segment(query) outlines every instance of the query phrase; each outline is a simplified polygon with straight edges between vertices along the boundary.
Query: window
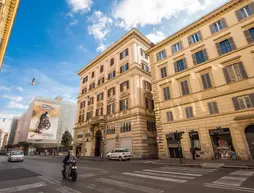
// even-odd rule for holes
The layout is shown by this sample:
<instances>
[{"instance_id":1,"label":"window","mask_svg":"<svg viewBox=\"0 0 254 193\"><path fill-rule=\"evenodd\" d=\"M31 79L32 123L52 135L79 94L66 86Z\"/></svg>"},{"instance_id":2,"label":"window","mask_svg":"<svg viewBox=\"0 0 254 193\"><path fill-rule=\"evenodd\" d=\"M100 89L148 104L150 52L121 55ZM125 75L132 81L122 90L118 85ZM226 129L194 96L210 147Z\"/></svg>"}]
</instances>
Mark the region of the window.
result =
<instances>
[{"instance_id":1,"label":"window","mask_svg":"<svg viewBox=\"0 0 254 193\"><path fill-rule=\"evenodd\" d=\"M174 119L172 111L170 111L166 113L167 117L167 121L169 122L174 121Z\"/></svg>"},{"instance_id":2,"label":"window","mask_svg":"<svg viewBox=\"0 0 254 193\"><path fill-rule=\"evenodd\" d=\"M91 90L95 88L95 83L94 83L90 85L89 88Z\"/></svg>"},{"instance_id":3,"label":"window","mask_svg":"<svg viewBox=\"0 0 254 193\"><path fill-rule=\"evenodd\" d=\"M129 122L121 124L120 129L120 131L121 133L126 132L130 132L131 130L131 124L132 123Z\"/></svg>"},{"instance_id":4,"label":"window","mask_svg":"<svg viewBox=\"0 0 254 193\"><path fill-rule=\"evenodd\" d=\"M145 52L141 47L140 50L140 54L142 57L146 57L146 56ZM146 59L147 59L148 58L146 58Z\"/></svg>"},{"instance_id":5,"label":"window","mask_svg":"<svg viewBox=\"0 0 254 193\"><path fill-rule=\"evenodd\" d=\"M142 69L148 72L149 72L149 66L147 64L143 63L142 64Z\"/></svg>"},{"instance_id":6,"label":"window","mask_svg":"<svg viewBox=\"0 0 254 193\"><path fill-rule=\"evenodd\" d=\"M212 114L215 114L219 113L218 106L217 107L217 102L209 102L208 105L209 112L212 116Z\"/></svg>"},{"instance_id":7,"label":"window","mask_svg":"<svg viewBox=\"0 0 254 193\"><path fill-rule=\"evenodd\" d=\"M170 98L170 92L169 87L165 87L164 89L163 87L164 99L165 100L169 100Z\"/></svg>"},{"instance_id":8,"label":"window","mask_svg":"<svg viewBox=\"0 0 254 193\"><path fill-rule=\"evenodd\" d=\"M254 28L251 28L245 31L244 32L246 38L248 43L250 44L250 43L254 42Z\"/></svg>"},{"instance_id":9,"label":"window","mask_svg":"<svg viewBox=\"0 0 254 193\"><path fill-rule=\"evenodd\" d=\"M204 49L192 55L193 61L193 62L195 65L198 64L202 63L208 60L208 57L206 49Z\"/></svg>"},{"instance_id":10,"label":"window","mask_svg":"<svg viewBox=\"0 0 254 193\"><path fill-rule=\"evenodd\" d=\"M96 109L96 116L100 116L103 115L103 108L98 108L100 109Z\"/></svg>"},{"instance_id":11,"label":"window","mask_svg":"<svg viewBox=\"0 0 254 193\"><path fill-rule=\"evenodd\" d=\"M182 48L181 42L179 42L173 45L172 45L171 49L173 54L174 53L178 52L183 49Z\"/></svg>"},{"instance_id":12,"label":"window","mask_svg":"<svg viewBox=\"0 0 254 193\"><path fill-rule=\"evenodd\" d=\"M77 134L77 139L79 139L83 138L83 134L82 133L78 133L80 134Z\"/></svg>"},{"instance_id":13,"label":"window","mask_svg":"<svg viewBox=\"0 0 254 193\"><path fill-rule=\"evenodd\" d=\"M239 110L243 109L252 108L254 107L254 93L251 94L237 97L232 98L235 109L235 110Z\"/></svg>"},{"instance_id":14,"label":"window","mask_svg":"<svg viewBox=\"0 0 254 193\"><path fill-rule=\"evenodd\" d=\"M222 55L232 51L233 50L237 49L236 48L235 44L233 40L233 38L228 38L230 39L227 39L218 43L216 43L217 50L219 55Z\"/></svg>"},{"instance_id":15,"label":"window","mask_svg":"<svg viewBox=\"0 0 254 193\"><path fill-rule=\"evenodd\" d=\"M82 90L82 94L85 94L87 92L87 88L83 88Z\"/></svg>"},{"instance_id":16,"label":"window","mask_svg":"<svg viewBox=\"0 0 254 193\"><path fill-rule=\"evenodd\" d=\"M88 80L88 76L87 76L83 78L83 84L87 82Z\"/></svg>"},{"instance_id":17,"label":"window","mask_svg":"<svg viewBox=\"0 0 254 193\"><path fill-rule=\"evenodd\" d=\"M120 100L120 111L124 110L128 110L128 99L123 99L125 100Z\"/></svg>"},{"instance_id":18,"label":"window","mask_svg":"<svg viewBox=\"0 0 254 193\"><path fill-rule=\"evenodd\" d=\"M182 96L190 94L190 92L188 82L189 81L185 80L180 83L182 92Z\"/></svg>"},{"instance_id":19,"label":"window","mask_svg":"<svg viewBox=\"0 0 254 193\"><path fill-rule=\"evenodd\" d=\"M110 61L110 66L113 66L114 64L114 59L113 57Z\"/></svg>"},{"instance_id":20,"label":"window","mask_svg":"<svg viewBox=\"0 0 254 193\"><path fill-rule=\"evenodd\" d=\"M106 135L116 134L115 133L115 127L106 127Z\"/></svg>"},{"instance_id":21,"label":"window","mask_svg":"<svg viewBox=\"0 0 254 193\"><path fill-rule=\"evenodd\" d=\"M204 89L212 88L212 83L211 82L210 75L207 71L207 73L201 75L202 82L203 86L203 90Z\"/></svg>"},{"instance_id":22,"label":"window","mask_svg":"<svg viewBox=\"0 0 254 193\"><path fill-rule=\"evenodd\" d=\"M149 98L145 98L146 104L146 108L150 110L154 110L154 101L153 100Z\"/></svg>"},{"instance_id":23,"label":"window","mask_svg":"<svg viewBox=\"0 0 254 193\"><path fill-rule=\"evenodd\" d=\"M114 114L114 103L107 105L107 114Z\"/></svg>"},{"instance_id":24,"label":"window","mask_svg":"<svg viewBox=\"0 0 254 193\"><path fill-rule=\"evenodd\" d=\"M225 19L223 17L222 19L210 25L210 30L212 34L213 34L222 30L223 29L228 27Z\"/></svg>"},{"instance_id":25,"label":"window","mask_svg":"<svg viewBox=\"0 0 254 193\"><path fill-rule=\"evenodd\" d=\"M104 71L104 66L102 64L100 67L100 73Z\"/></svg>"},{"instance_id":26,"label":"window","mask_svg":"<svg viewBox=\"0 0 254 193\"><path fill-rule=\"evenodd\" d=\"M127 55L128 57L128 47L127 49L120 53L120 60L126 57Z\"/></svg>"},{"instance_id":27,"label":"window","mask_svg":"<svg viewBox=\"0 0 254 193\"><path fill-rule=\"evenodd\" d=\"M80 109L84 108L85 106L85 101L82 101L80 104Z\"/></svg>"},{"instance_id":28,"label":"window","mask_svg":"<svg viewBox=\"0 0 254 193\"><path fill-rule=\"evenodd\" d=\"M92 117L93 112L91 111L89 112L87 112L87 120L91 119Z\"/></svg>"},{"instance_id":29,"label":"window","mask_svg":"<svg viewBox=\"0 0 254 193\"><path fill-rule=\"evenodd\" d=\"M163 67L159 70L161 70L161 78L163 78L167 77L167 71L166 67Z\"/></svg>"},{"instance_id":30,"label":"window","mask_svg":"<svg viewBox=\"0 0 254 193\"><path fill-rule=\"evenodd\" d=\"M108 80L113 79L115 76L115 71L114 71L108 74Z\"/></svg>"},{"instance_id":31,"label":"window","mask_svg":"<svg viewBox=\"0 0 254 193\"><path fill-rule=\"evenodd\" d=\"M98 85L100 85L104 83L104 77L98 80Z\"/></svg>"},{"instance_id":32,"label":"window","mask_svg":"<svg viewBox=\"0 0 254 193\"><path fill-rule=\"evenodd\" d=\"M125 89L129 89L129 81L126 81L120 84L120 92L121 92Z\"/></svg>"},{"instance_id":33,"label":"window","mask_svg":"<svg viewBox=\"0 0 254 193\"><path fill-rule=\"evenodd\" d=\"M147 131L154 132L156 132L156 123L153 121L147 121Z\"/></svg>"},{"instance_id":34,"label":"window","mask_svg":"<svg viewBox=\"0 0 254 193\"><path fill-rule=\"evenodd\" d=\"M189 45L199 42L201 40L202 40L201 32L200 31L188 37L188 41Z\"/></svg>"},{"instance_id":35,"label":"window","mask_svg":"<svg viewBox=\"0 0 254 193\"><path fill-rule=\"evenodd\" d=\"M108 91L108 97L115 95L115 88L113 87L112 89L111 87Z\"/></svg>"},{"instance_id":36,"label":"window","mask_svg":"<svg viewBox=\"0 0 254 193\"><path fill-rule=\"evenodd\" d=\"M97 95L97 101L99 101L103 100L104 93L101 93Z\"/></svg>"},{"instance_id":37,"label":"window","mask_svg":"<svg viewBox=\"0 0 254 193\"><path fill-rule=\"evenodd\" d=\"M223 70L225 77L227 83L233 82L248 78L247 74L245 70L242 62L241 62L228 66L224 68L223 69Z\"/></svg>"},{"instance_id":38,"label":"window","mask_svg":"<svg viewBox=\"0 0 254 193\"><path fill-rule=\"evenodd\" d=\"M253 13L254 15L254 10L253 6L254 8L254 4L252 1L252 3L244 7L239 10L236 11L236 17L237 17L239 21L252 15Z\"/></svg>"},{"instance_id":39,"label":"window","mask_svg":"<svg viewBox=\"0 0 254 193\"><path fill-rule=\"evenodd\" d=\"M160 51L160 52L156 54L157 61L159 61L165 58L166 58L166 50L164 50Z\"/></svg>"},{"instance_id":40,"label":"window","mask_svg":"<svg viewBox=\"0 0 254 193\"><path fill-rule=\"evenodd\" d=\"M179 72L185 70L187 68L186 59L184 58L180 60L178 60L178 61L174 63L174 66L175 72Z\"/></svg>"},{"instance_id":41,"label":"window","mask_svg":"<svg viewBox=\"0 0 254 193\"><path fill-rule=\"evenodd\" d=\"M92 73L91 77L94 78L95 74L95 72L92 72Z\"/></svg>"},{"instance_id":42,"label":"window","mask_svg":"<svg viewBox=\"0 0 254 193\"><path fill-rule=\"evenodd\" d=\"M88 105L94 104L94 97L90 97L88 100Z\"/></svg>"},{"instance_id":43,"label":"window","mask_svg":"<svg viewBox=\"0 0 254 193\"><path fill-rule=\"evenodd\" d=\"M120 67L120 73L126 72L129 68L129 67L128 63L125 64Z\"/></svg>"},{"instance_id":44,"label":"window","mask_svg":"<svg viewBox=\"0 0 254 193\"><path fill-rule=\"evenodd\" d=\"M192 118L194 117L193 112L193 108L191 107L186 107L185 109L186 117L187 119Z\"/></svg>"},{"instance_id":45,"label":"window","mask_svg":"<svg viewBox=\"0 0 254 193\"><path fill-rule=\"evenodd\" d=\"M150 91L152 91L152 86L150 82L144 81L144 89Z\"/></svg>"}]
</instances>

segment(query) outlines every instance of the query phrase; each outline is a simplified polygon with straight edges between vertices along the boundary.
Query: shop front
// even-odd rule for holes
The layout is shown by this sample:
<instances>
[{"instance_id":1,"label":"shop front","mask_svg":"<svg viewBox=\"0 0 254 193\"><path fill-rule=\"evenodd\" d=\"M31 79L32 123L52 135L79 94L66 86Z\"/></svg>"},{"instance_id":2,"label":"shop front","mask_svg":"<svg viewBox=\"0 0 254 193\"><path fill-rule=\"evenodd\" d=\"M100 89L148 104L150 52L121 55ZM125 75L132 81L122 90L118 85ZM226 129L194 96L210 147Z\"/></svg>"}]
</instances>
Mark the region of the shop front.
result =
<instances>
[{"instance_id":1,"label":"shop front","mask_svg":"<svg viewBox=\"0 0 254 193\"><path fill-rule=\"evenodd\" d=\"M169 158L180 158L181 149L180 147L180 152L178 146L178 142L179 141L175 140L175 138L173 134L167 134L166 136L167 142L168 152Z\"/></svg>"},{"instance_id":2,"label":"shop front","mask_svg":"<svg viewBox=\"0 0 254 193\"><path fill-rule=\"evenodd\" d=\"M235 150L234 149L230 132L229 128L218 128L210 130L209 129L209 134L211 138L212 143L214 152L214 158L217 159L232 159L234 155Z\"/></svg>"}]
</instances>

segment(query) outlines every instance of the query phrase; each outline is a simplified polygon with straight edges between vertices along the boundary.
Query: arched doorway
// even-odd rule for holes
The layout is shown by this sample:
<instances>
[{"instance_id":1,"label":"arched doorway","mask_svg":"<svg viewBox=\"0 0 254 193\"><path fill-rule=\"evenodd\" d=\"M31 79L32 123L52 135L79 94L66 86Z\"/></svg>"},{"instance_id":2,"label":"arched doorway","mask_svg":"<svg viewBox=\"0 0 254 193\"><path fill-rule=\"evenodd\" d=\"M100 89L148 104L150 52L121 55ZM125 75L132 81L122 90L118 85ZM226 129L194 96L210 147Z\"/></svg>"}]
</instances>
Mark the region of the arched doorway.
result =
<instances>
[{"instance_id":1,"label":"arched doorway","mask_svg":"<svg viewBox=\"0 0 254 193\"><path fill-rule=\"evenodd\" d=\"M94 155L97 156L101 156L101 148L102 134L100 130L98 130L95 135L95 150Z\"/></svg>"},{"instance_id":2,"label":"arched doorway","mask_svg":"<svg viewBox=\"0 0 254 193\"><path fill-rule=\"evenodd\" d=\"M254 125L252 125L248 126L245 130L245 133L246 137L249 147L250 152L253 160L254 158Z\"/></svg>"}]
</instances>

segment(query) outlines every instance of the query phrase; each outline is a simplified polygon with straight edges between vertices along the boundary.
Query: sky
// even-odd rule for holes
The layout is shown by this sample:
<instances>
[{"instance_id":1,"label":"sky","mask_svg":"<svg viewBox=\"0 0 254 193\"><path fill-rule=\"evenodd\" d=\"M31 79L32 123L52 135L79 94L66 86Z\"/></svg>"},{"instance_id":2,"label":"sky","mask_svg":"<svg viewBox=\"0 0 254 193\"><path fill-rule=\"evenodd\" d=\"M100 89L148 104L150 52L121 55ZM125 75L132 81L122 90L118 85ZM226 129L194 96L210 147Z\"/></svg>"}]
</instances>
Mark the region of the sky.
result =
<instances>
[{"instance_id":1,"label":"sky","mask_svg":"<svg viewBox=\"0 0 254 193\"><path fill-rule=\"evenodd\" d=\"M35 96L39 96L53 98L60 95L64 100L76 103L79 90L79 78L77 72L94 58L131 29L135 27L153 42L156 43L164 39L218 7L227 2L229 0L120 0L21 0L14 24L4 60L2 69L0 72L0 127L7 131L11 122L11 117L21 115L26 109ZM35 86L31 86L31 82L34 77L36 81ZM4 122L2 118L7 118Z\"/></svg>"}]
</instances>

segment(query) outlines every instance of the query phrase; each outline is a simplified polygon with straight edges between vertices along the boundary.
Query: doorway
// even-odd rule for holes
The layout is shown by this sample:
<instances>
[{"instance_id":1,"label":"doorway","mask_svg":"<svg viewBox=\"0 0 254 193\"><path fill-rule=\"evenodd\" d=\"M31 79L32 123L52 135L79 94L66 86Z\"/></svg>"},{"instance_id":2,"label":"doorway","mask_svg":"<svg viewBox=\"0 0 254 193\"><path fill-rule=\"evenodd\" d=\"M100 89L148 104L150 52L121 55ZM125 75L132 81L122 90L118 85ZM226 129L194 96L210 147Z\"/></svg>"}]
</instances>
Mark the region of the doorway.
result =
<instances>
[{"instance_id":1,"label":"doorway","mask_svg":"<svg viewBox=\"0 0 254 193\"><path fill-rule=\"evenodd\" d=\"M101 146L102 138L102 134L100 130L98 130L95 135L95 150L94 155L97 156L101 156Z\"/></svg>"},{"instance_id":2,"label":"doorway","mask_svg":"<svg viewBox=\"0 0 254 193\"><path fill-rule=\"evenodd\" d=\"M253 160L254 158L254 125L252 125L248 126L245 130L245 133L246 137L249 147L250 152Z\"/></svg>"}]
</instances>

